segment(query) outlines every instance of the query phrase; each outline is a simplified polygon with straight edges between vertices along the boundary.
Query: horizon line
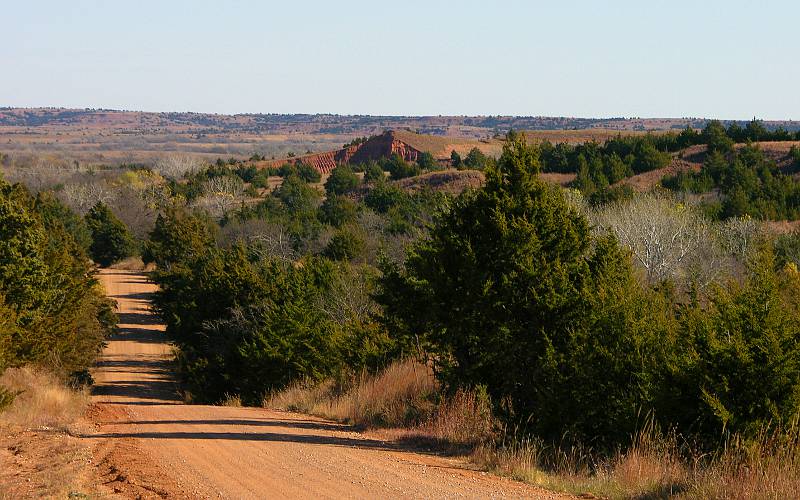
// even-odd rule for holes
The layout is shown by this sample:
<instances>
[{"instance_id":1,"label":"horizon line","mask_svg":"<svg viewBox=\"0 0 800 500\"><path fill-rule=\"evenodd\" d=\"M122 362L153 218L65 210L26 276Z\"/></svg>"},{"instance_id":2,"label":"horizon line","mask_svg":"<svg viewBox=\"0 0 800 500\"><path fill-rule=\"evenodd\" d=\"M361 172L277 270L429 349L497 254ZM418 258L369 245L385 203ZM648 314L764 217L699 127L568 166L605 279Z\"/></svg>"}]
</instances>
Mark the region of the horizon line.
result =
<instances>
[{"instance_id":1,"label":"horizon line","mask_svg":"<svg viewBox=\"0 0 800 500\"><path fill-rule=\"evenodd\" d=\"M52 110L102 112L165 114L190 114L220 116L328 116L355 117L390 118L524 118L534 119L539 118L609 121L656 120L701 120L705 121L718 120L724 122L745 122L756 120L767 123L776 122L800 123L800 119L786 118L774 119L763 119L756 116L747 119L692 116L591 116L503 114L383 114L357 113L313 112L264 112L260 111L228 113L184 110L154 110L96 107L38 106L0 106L0 111L19 110Z\"/></svg>"}]
</instances>

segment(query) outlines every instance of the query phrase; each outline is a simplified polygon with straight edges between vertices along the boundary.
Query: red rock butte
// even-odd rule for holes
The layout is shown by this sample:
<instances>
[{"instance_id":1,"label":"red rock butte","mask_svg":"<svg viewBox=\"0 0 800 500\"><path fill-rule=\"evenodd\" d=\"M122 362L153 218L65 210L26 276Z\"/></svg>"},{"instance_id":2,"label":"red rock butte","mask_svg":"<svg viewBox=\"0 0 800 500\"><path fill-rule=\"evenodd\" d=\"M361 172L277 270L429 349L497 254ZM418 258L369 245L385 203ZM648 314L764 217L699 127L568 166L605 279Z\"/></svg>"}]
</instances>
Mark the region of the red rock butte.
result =
<instances>
[{"instance_id":1,"label":"red rock butte","mask_svg":"<svg viewBox=\"0 0 800 500\"><path fill-rule=\"evenodd\" d=\"M310 154L281 159L256 162L256 166L260 168L276 168L286 164L306 163L322 173L328 173L338 165L350 163L363 163L384 158L388 158L395 154L410 162L416 162L423 151L409 144L406 136L410 137L417 134L397 132L390 130L375 136L362 143L345 147L337 150Z\"/></svg>"}]
</instances>

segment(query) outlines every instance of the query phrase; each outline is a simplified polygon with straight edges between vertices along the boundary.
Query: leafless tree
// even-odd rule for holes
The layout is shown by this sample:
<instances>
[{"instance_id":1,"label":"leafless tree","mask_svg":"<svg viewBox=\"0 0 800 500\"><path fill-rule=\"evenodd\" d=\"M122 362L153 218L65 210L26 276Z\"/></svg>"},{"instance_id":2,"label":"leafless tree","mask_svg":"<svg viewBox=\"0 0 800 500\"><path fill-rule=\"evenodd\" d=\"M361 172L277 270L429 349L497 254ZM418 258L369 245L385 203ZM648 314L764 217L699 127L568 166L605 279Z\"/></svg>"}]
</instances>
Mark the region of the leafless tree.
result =
<instances>
[{"instance_id":1,"label":"leafless tree","mask_svg":"<svg viewBox=\"0 0 800 500\"><path fill-rule=\"evenodd\" d=\"M85 214L92 207L99 202L109 204L115 197L114 191L102 180L65 184L63 188L56 193L60 200L79 214Z\"/></svg>"},{"instance_id":2,"label":"leafless tree","mask_svg":"<svg viewBox=\"0 0 800 500\"><path fill-rule=\"evenodd\" d=\"M240 196L244 190L244 185L240 178L232 176L221 176L212 178L206 181L203 186L203 195L195 202L195 206L208 211L213 217L220 218L237 205Z\"/></svg>"},{"instance_id":3,"label":"leafless tree","mask_svg":"<svg viewBox=\"0 0 800 500\"><path fill-rule=\"evenodd\" d=\"M620 242L631 249L635 263L643 269L648 282L655 284L670 280L680 285L686 285L690 282L701 288L706 286L718 278L727 267L727 256L718 241L714 225L692 207L679 203L672 197L660 194L637 195L633 200L613 204L591 212L591 220L599 231L609 231L617 236Z\"/></svg>"},{"instance_id":4,"label":"leafless tree","mask_svg":"<svg viewBox=\"0 0 800 500\"><path fill-rule=\"evenodd\" d=\"M277 259L289 263L293 263L301 256L294 249L293 240L287 229L281 224L259 219L252 219L243 222L233 221L222 228L219 237L219 244L227 247L239 242L247 243L250 249L263 259Z\"/></svg>"},{"instance_id":5,"label":"leafless tree","mask_svg":"<svg viewBox=\"0 0 800 500\"><path fill-rule=\"evenodd\" d=\"M198 170L200 166L200 162L191 156L183 155L170 155L157 160L154 165L154 170L164 177L169 179L178 180L188 173L192 173Z\"/></svg>"},{"instance_id":6,"label":"leafless tree","mask_svg":"<svg viewBox=\"0 0 800 500\"><path fill-rule=\"evenodd\" d=\"M350 321L366 322L378 312L378 306L372 297L374 291L370 277L358 268L349 267L336 274L327 293L320 297L319 304L320 309L334 321L341 325L345 324Z\"/></svg>"},{"instance_id":7,"label":"leafless tree","mask_svg":"<svg viewBox=\"0 0 800 500\"><path fill-rule=\"evenodd\" d=\"M736 217L728 219L719 224L718 232L720 240L725 249L732 255L741 259L745 259L749 255L756 243L763 237L762 224L758 221L746 215L742 217Z\"/></svg>"}]
</instances>

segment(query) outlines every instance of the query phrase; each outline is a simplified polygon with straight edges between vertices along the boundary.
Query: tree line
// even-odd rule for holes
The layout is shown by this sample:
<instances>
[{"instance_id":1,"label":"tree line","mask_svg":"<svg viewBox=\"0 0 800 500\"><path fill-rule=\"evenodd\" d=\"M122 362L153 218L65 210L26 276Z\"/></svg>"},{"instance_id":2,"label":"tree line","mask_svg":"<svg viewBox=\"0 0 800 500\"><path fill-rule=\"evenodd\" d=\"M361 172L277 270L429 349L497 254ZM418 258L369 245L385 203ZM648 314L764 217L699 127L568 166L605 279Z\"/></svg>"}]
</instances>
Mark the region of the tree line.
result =
<instances>
[{"instance_id":1,"label":"tree line","mask_svg":"<svg viewBox=\"0 0 800 500\"><path fill-rule=\"evenodd\" d=\"M776 240L742 231L730 233L723 258L737 263L706 283L681 253L674 262L686 268L680 281L671 273L657 273L646 281L634 241L611 225L601 224L565 191L539 180L544 147L527 144L521 135L511 134L501 157L486 167L487 185L454 198L440 194L408 195L382 180L368 183L365 195L345 167L329 180L323 202L299 176L289 176L282 187L260 204L236 211L220 223L176 207L160 216L147 244L146 257L159 265L154 277L161 287L155 302L179 348L180 371L191 399L212 403L234 393L250 404L298 379L317 381L378 369L397 358L416 356L432 364L446 388L481 387L491 396L496 414L524 432L550 440L572 439L609 449L627 442L646 418L713 448L733 433L749 436L764 428L790 424L799 411L800 365L798 310L797 235ZM357 240L343 228L379 248L369 256L337 248ZM669 211L692 210L668 200ZM391 251L393 237L403 242L400 251ZM688 246L700 253L704 245ZM698 253L694 262L708 261Z\"/></svg>"},{"instance_id":2,"label":"tree line","mask_svg":"<svg viewBox=\"0 0 800 500\"><path fill-rule=\"evenodd\" d=\"M20 184L11 185L0 178L0 373L7 368L32 363L46 365L58 375L77 384L89 380L87 369L92 365L104 341L117 324L112 301L106 298L95 277L95 270L87 254L99 245L93 238L98 230L94 217L83 220L49 193L32 195ZM11 397L0 389L0 399L8 402Z\"/></svg>"}]
</instances>

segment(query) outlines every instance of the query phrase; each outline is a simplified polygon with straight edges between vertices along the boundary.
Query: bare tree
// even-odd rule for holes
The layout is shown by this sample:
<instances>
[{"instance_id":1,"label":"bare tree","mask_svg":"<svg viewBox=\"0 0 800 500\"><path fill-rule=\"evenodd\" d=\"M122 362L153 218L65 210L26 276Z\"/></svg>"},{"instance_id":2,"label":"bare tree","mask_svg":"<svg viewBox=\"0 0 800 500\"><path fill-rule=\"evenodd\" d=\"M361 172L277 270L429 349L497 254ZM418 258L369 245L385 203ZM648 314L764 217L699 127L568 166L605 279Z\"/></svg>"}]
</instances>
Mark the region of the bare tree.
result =
<instances>
[{"instance_id":1,"label":"bare tree","mask_svg":"<svg viewBox=\"0 0 800 500\"><path fill-rule=\"evenodd\" d=\"M251 219L244 221L233 220L221 228L218 241L221 246L229 247L238 242L246 243L251 251L263 259L276 259L291 263L295 262L300 256L294 249L294 242L286 227L281 224L261 219Z\"/></svg>"},{"instance_id":2,"label":"bare tree","mask_svg":"<svg viewBox=\"0 0 800 500\"><path fill-rule=\"evenodd\" d=\"M185 155L170 155L157 160L154 165L154 170L166 178L177 180L189 173L193 173L199 169L200 163L193 157Z\"/></svg>"},{"instance_id":3,"label":"bare tree","mask_svg":"<svg viewBox=\"0 0 800 500\"><path fill-rule=\"evenodd\" d=\"M675 198L658 194L640 195L629 201L617 203L592 211L590 217L598 230L611 232L632 251L634 261L644 270L647 281L654 285L670 279L679 285L687 285L691 282L702 289L718 278L727 266L727 257L718 241L714 225L692 207L675 202Z\"/></svg>"},{"instance_id":4,"label":"bare tree","mask_svg":"<svg viewBox=\"0 0 800 500\"><path fill-rule=\"evenodd\" d=\"M203 196L196 200L195 206L208 211L213 217L220 218L224 216L227 212L236 206L240 196L244 190L244 185L240 178L233 176L222 176L209 179L203 185Z\"/></svg>"},{"instance_id":5,"label":"bare tree","mask_svg":"<svg viewBox=\"0 0 800 500\"><path fill-rule=\"evenodd\" d=\"M720 224L718 232L722 244L728 253L739 258L746 258L752 250L755 244L763 237L762 224L749 216L747 215L741 217L736 217L728 219Z\"/></svg>"},{"instance_id":6,"label":"bare tree","mask_svg":"<svg viewBox=\"0 0 800 500\"><path fill-rule=\"evenodd\" d=\"M372 297L374 290L369 276L357 268L349 267L336 274L329 289L319 300L319 308L334 321L342 326L350 321L366 322L372 318L379 310L378 306Z\"/></svg>"},{"instance_id":7,"label":"bare tree","mask_svg":"<svg viewBox=\"0 0 800 500\"><path fill-rule=\"evenodd\" d=\"M79 214L85 214L92 207L99 202L106 204L110 203L115 197L115 194L105 182L101 180L87 182L66 184L62 189L57 192L59 199Z\"/></svg>"},{"instance_id":8,"label":"bare tree","mask_svg":"<svg viewBox=\"0 0 800 500\"><path fill-rule=\"evenodd\" d=\"M291 236L282 224L265 223L259 232L250 236L249 240L253 245L253 250L263 258L275 258L287 262L294 262L300 257L295 250Z\"/></svg>"}]
</instances>

